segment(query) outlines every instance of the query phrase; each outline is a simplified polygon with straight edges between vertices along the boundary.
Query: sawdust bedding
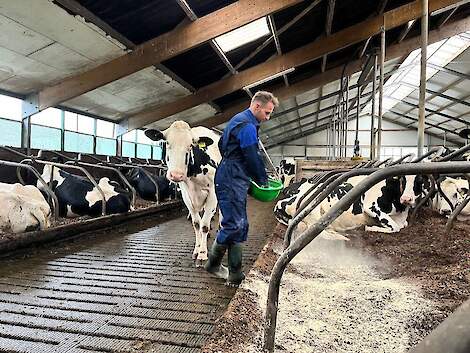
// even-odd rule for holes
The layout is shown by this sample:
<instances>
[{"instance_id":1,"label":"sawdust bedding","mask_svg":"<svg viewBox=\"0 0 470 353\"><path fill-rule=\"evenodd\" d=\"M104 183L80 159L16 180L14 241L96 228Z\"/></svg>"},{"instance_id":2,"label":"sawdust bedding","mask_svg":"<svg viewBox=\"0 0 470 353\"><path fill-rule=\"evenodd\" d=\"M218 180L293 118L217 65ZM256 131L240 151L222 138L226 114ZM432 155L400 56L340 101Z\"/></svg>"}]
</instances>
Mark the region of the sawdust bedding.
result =
<instances>
[{"instance_id":1,"label":"sawdust bedding","mask_svg":"<svg viewBox=\"0 0 470 353\"><path fill-rule=\"evenodd\" d=\"M282 279L276 335L275 352L362 352L405 352L415 345L470 296L470 224L457 222L450 234L445 232L445 218L425 209L417 218L416 222L396 235L358 231L350 233L348 242L316 239L292 261ZM237 292L211 338L202 352L238 352L255 353L262 352L262 342L264 315L269 277L272 268L282 249L282 238L286 227L278 225L271 238L241 287Z\"/></svg>"}]
</instances>

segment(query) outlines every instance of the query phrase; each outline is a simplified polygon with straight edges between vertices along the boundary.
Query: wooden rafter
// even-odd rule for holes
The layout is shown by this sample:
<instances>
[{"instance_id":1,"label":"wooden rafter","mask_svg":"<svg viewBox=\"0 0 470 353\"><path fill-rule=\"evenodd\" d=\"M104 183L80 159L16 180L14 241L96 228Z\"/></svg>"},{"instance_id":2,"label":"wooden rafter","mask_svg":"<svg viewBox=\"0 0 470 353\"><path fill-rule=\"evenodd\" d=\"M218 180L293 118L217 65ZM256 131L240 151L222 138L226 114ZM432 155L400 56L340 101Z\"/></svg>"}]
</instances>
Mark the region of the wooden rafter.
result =
<instances>
[{"instance_id":1,"label":"wooden rafter","mask_svg":"<svg viewBox=\"0 0 470 353\"><path fill-rule=\"evenodd\" d=\"M342 74L342 66L338 64L338 66L329 70L293 84L288 88L284 87L272 91L278 98L282 100L322 86L333 81L340 79ZM470 30L470 18L466 18L449 24L440 29L430 30L428 40L430 44L435 43L451 36ZM406 40L398 44L388 46L386 50L386 60L389 60L405 56L417 48L421 46L420 35ZM245 108L249 102L245 101L227 109L223 112L212 117L202 120L199 124L204 126L211 127L219 125L225 122L229 119L236 113ZM356 60L348 64L345 74L350 75L361 70L361 60Z\"/></svg>"},{"instance_id":2,"label":"wooden rafter","mask_svg":"<svg viewBox=\"0 0 470 353\"><path fill-rule=\"evenodd\" d=\"M383 13L385 10L388 0L381 0L377 9L376 14L379 15L383 14ZM365 41L359 53L359 58L362 58L366 51L369 44L372 39L372 36ZM372 14L371 18L373 16Z\"/></svg>"},{"instance_id":3,"label":"wooden rafter","mask_svg":"<svg viewBox=\"0 0 470 353\"><path fill-rule=\"evenodd\" d=\"M325 54L336 51L366 39L378 33L384 25L386 29L395 28L421 16L422 1L419 0L389 11L384 14L357 24L283 55L238 73L238 74L219 81L202 88L195 93L172 102L159 106L148 108L129 117L122 125L130 130L144 126L152 122L160 120L172 115L223 96L293 67L299 66L321 57ZM456 2L456 0L429 0L429 6L430 12L446 7Z\"/></svg>"},{"instance_id":4,"label":"wooden rafter","mask_svg":"<svg viewBox=\"0 0 470 353\"><path fill-rule=\"evenodd\" d=\"M47 87L38 92L39 109L43 110L56 105L126 76L175 56L214 38L269 14L298 3L302 0L270 0L260 1L240 0L205 16L194 22L178 27L171 31L138 46L131 52L78 75L70 77L53 86Z\"/></svg>"},{"instance_id":5,"label":"wooden rafter","mask_svg":"<svg viewBox=\"0 0 470 353\"><path fill-rule=\"evenodd\" d=\"M402 42L408 34L411 29L416 22L417 21L416 19L408 22L400 33L397 40L398 43Z\"/></svg>"}]
</instances>

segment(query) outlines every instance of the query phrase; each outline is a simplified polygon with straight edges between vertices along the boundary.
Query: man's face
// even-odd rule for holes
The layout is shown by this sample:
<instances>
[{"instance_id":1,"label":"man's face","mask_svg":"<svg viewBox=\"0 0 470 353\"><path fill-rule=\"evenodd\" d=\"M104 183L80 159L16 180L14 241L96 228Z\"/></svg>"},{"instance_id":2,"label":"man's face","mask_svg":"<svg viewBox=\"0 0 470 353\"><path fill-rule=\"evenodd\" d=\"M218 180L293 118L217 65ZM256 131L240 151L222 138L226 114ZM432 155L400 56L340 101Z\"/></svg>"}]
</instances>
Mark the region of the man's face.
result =
<instances>
[{"instance_id":1,"label":"man's face","mask_svg":"<svg viewBox=\"0 0 470 353\"><path fill-rule=\"evenodd\" d=\"M263 105L262 103L258 102L254 102L253 113L257 119L257 120L261 122L269 120L272 113L274 109L274 105L271 101Z\"/></svg>"}]
</instances>

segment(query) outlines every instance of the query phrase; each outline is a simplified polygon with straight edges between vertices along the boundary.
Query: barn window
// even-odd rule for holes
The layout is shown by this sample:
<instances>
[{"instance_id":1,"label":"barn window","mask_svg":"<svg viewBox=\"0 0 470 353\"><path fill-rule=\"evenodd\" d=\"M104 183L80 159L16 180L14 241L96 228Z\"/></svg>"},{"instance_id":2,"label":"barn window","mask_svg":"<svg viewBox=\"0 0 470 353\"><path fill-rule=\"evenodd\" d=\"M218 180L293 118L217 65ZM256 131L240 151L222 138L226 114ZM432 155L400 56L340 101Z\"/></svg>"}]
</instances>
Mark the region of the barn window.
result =
<instances>
[{"instance_id":1,"label":"barn window","mask_svg":"<svg viewBox=\"0 0 470 353\"><path fill-rule=\"evenodd\" d=\"M0 145L4 145L8 146L19 147L21 144L21 108L22 100L8 96L0 95L0 128L2 132L0 139Z\"/></svg>"}]
</instances>

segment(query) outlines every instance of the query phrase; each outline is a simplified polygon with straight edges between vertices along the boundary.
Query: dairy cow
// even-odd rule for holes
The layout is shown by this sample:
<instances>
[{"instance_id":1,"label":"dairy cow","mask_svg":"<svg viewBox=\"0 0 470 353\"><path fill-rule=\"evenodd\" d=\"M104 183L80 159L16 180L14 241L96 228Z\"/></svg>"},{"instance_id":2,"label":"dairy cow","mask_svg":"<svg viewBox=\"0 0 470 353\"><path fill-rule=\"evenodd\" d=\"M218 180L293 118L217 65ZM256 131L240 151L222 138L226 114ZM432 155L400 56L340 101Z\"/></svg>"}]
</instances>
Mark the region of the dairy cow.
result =
<instances>
[{"instance_id":1,"label":"dairy cow","mask_svg":"<svg viewBox=\"0 0 470 353\"><path fill-rule=\"evenodd\" d=\"M166 150L167 176L169 180L178 184L181 190L183 200L190 213L196 239L192 258L196 260L196 266L201 266L203 261L207 260L207 239L210 228L210 222L216 211L217 205L214 183L215 171L221 159L221 155L217 146L220 136L211 130L204 127L197 127L191 128L185 121L175 121L169 128L163 131L152 129L145 130L145 134L154 141L165 140L167 148Z\"/></svg>"},{"instance_id":2,"label":"dairy cow","mask_svg":"<svg viewBox=\"0 0 470 353\"><path fill-rule=\"evenodd\" d=\"M4 231L16 233L26 232L24 231L42 230L48 228L50 220L51 210L48 204L39 190L32 185L28 185L24 186L18 183L12 184L0 183L0 228Z\"/></svg>"},{"instance_id":3,"label":"dairy cow","mask_svg":"<svg viewBox=\"0 0 470 353\"><path fill-rule=\"evenodd\" d=\"M388 233L397 232L407 225L408 210L415 205L416 199L422 192L422 181L414 176L389 178L375 185L368 190L346 211L331 224L328 228L340 232L350 230L365 226L368 231L386 232ZM290 185L290 190L286 190L284 199L278 201L274 210L276 218L282 223L286 224L295 214L297 209L300 205L299 201L312 185L312 181L304 180ZM299 224L298 229L302 231L313 224L356 185L367 177L365 176L357 176L349 179L337 187Z\"/></svg>"},{"instance_id":4,"label":"dairy cow","mask_svg":"<svg viewBox=\"0 0 470 353\"><path fill-rule=\"evenodd\" d=\"M432 208L440 213L440 214L448 217L456 207L463 202L468 193L469 187L468 181L464 179L448 177L445 177L440 183L440 191L436 193L432 200ZM457 219L462 221L470 219L470 202L462 210Z\"/></svg>"},{"instance_id":5,"label":"dairy cow","mask_svg":"<svg viewBox=\"0 0 470 353\"><path fill-rule=\"evenodd\" d=\"M102 205L102 201L101 194L95 186L87 179L83 177L69 173L57 167L53 167L48 164L44 166L42 177L46 182L52 181L51 188L56 195L59 203L59 215L63 217L74 217L86 215L95 216L101 215ZM129 194L120 188L118 183L111 181L107 178L101 178L98 183L105 196L106 204L106 214L124 213L130 210L130 198ZM42 185L38 180L37 185L40 190L44 189Z\"/></svg>"},{"instance_id":6,"label":"dairy cow","mask_svg":"<svg viewBox=\"0 0 470 353\"><path fill-rule=\"evenodd\" d=\"M295 176L295 164L288 162L284 159L282 159L277 170L277 171L284 186L284 188L290 185L293 180Z\"/></svg>"},{"instance_id":7,"label":"dairy cow","mask_svg":"<svg viewBox=\"0 0 470 353\"><path fill-rule=\"evenodd\" d=\"M165 200L169 198L175 194L175 184L170 182L165 176L156 176L150 175L143 170L144 169L140 168L128 168L127 170L123 170L126 178L129 182L135 189L138 196L145 200L156 201L158 196L158 200L161 201ZM158 188L158 195L156 190L155 183L157 184Z\"/></svg>"}]
</instances>

